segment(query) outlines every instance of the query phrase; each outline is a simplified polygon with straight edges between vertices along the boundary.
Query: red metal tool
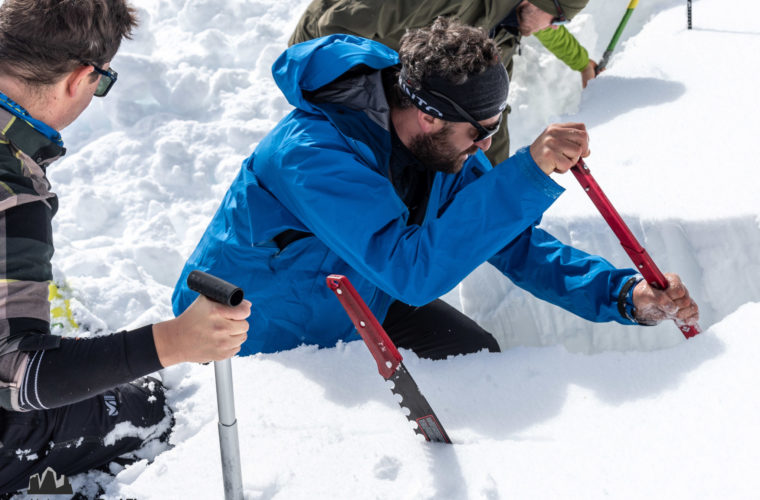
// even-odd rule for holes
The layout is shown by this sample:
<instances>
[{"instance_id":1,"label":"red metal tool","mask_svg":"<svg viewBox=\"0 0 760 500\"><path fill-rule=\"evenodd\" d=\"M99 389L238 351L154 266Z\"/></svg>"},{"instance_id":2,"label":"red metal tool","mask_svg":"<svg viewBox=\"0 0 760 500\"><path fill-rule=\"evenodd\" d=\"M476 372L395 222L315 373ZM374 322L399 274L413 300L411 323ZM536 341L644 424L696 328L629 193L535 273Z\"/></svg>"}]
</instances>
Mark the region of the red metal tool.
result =
<instances>
[{"instance_id":1,"label":"red metal tool","mask_svg":"<svg viewBox=\"0 0 760 500\"><path fill-rule=\"evenodd\" d=\"M668 281L653 261L647 252L640 244L622 218L606 196L590 172L584 161L581 158L571 170L603 217L619 240L624 249L634 263L636 267L649 284L656 288L664 290L668 287ZM690 338L702 332L698 325L691 326L675 321L680 330L686 338Z\"/></svg>"},{"instance_id":2,"label":"red metal tool","mask_svg":"<svg viewBox=\"0 0 760 500\"><path fill-rule=\"evenodd\" d=\"M336 295L376 361L379 372L384 379L393 381L394 386L390 391L401 396L400 406L409 410L408 419L417 423L416 433L421 434L428 441L452 443L437 417L402 362L402 357L389 337L378 321L346 277L334 274L327 277L327 285Z\"/></svg>"}]
</instances>

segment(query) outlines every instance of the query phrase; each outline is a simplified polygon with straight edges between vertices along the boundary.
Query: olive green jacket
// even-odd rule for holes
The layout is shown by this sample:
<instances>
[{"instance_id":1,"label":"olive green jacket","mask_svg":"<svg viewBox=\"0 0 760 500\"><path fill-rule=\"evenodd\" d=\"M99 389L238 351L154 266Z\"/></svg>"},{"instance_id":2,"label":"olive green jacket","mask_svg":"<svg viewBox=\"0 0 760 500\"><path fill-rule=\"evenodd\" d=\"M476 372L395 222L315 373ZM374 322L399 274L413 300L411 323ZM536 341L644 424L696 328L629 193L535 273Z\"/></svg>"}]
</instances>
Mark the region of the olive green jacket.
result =
<instances>
[{"instance_id":1,"label":"olive green jacket","mask_svg":"<svg viewBox=\"0 0 760 500\"><path fill-rule=\"evenodd\" d=\"M313 0L304 12L289 41L291 45L319 37L337 33L351 34L378 41L398 51L401 37L407 30L429 26L437 16L454 17L465 24L491 30L508 15L521 0L486 0L466 2L459 0ZM557 56L567 63L565 54L578 54L578 41L563 27L542 35L541 40L548 48L561 52ZM520 38L503 29L498 29L492 35L500 50L502 60L511 77L513 64L513 57L519 46ZM505 112L500 131L492 139L492 145L486 154L494 165L509 157L509 137L507 127L508 107ZM555 37L561 38L561 43L551 43ZM576 12L568 11L568 18Z\"/></svg>"}]
</instances>

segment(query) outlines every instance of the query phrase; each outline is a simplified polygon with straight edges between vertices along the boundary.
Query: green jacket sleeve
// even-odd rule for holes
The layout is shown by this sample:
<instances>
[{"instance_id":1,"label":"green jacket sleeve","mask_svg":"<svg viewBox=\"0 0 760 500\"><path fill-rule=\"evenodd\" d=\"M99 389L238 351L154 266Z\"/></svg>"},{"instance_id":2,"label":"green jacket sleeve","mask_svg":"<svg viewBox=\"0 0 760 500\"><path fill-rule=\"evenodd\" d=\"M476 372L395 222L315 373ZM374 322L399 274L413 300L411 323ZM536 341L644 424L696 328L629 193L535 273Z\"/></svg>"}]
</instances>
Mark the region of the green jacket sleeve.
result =
<instances>
[{"instance_id":1,"label":"green jacket sleeve","mask_svg":"<svg viewBox=\"0 0 760 500\"><path fill-rule=\"evenodd\" d=\"M588 52L568 30L563 25L558 28L549 27L535 33L536 38L550 51L561 60L574 70L581 71L588 65L589 61Z\"/></svg>"}]
</instances>

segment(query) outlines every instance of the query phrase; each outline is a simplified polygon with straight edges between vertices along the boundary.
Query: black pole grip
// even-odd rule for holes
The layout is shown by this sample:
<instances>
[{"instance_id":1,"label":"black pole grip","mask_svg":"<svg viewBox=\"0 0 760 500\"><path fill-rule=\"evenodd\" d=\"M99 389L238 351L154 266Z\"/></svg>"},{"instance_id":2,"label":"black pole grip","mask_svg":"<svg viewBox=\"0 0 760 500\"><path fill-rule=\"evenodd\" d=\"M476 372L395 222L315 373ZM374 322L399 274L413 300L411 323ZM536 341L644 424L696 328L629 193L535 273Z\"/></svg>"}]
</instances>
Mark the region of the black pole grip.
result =
<instances>
[{"instance_id":1,"label":"black pole grip","mask_svg":"<svg viewBox=\"0 0 760 500\"><path fill-rule=\"evenodd\" d=\"M240 304L244 297L244 293L242 289L228 282L207 273L198 270L194 270L187 276L187 284L190 289L199 293L211 300L230 306L236 306Z\"/></svg>"}]
</instances>

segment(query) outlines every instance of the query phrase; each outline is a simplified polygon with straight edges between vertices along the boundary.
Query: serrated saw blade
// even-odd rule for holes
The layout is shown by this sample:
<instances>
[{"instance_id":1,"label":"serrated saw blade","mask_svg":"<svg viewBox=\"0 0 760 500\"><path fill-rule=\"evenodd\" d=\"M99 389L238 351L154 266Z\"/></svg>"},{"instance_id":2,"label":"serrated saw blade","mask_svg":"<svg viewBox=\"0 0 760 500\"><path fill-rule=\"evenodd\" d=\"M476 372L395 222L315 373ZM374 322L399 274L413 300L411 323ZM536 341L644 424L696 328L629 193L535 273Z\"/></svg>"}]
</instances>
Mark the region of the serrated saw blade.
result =
<instances>
[{"instance_id":1,"label":"serrated saw blade","mask_svg":"<svg viewBox=\"0 0 760 500\"><path fill-rule=\"evenodd\" d=\"M407 419L417 423L416 433L420 434L428 441L436 442L451 443L450 439L425 397L421 393L416 383L406 369L403 363L400 363L396 370L387 380L392 381L394 385L391 391L403 399L398 403L401 407L410 410Z\"/></svg>"},{"instance_id":2,"label":"serrated saw blade","mask_svg":"<svg viewBox=\"0 0 760 500\"><path fill-rule=\"evenodd\" d=\"M392 392L401 396L400 406L409 410L407 418L417 424L416 432L424 436L427 441L452 443L440 422L402 362L402 357L380 323L347 278L342 275L329 275L327 279L327 285L334 292L374 358L381 376L385 379L393 382Z\"/></svg>"}]
</instances>

